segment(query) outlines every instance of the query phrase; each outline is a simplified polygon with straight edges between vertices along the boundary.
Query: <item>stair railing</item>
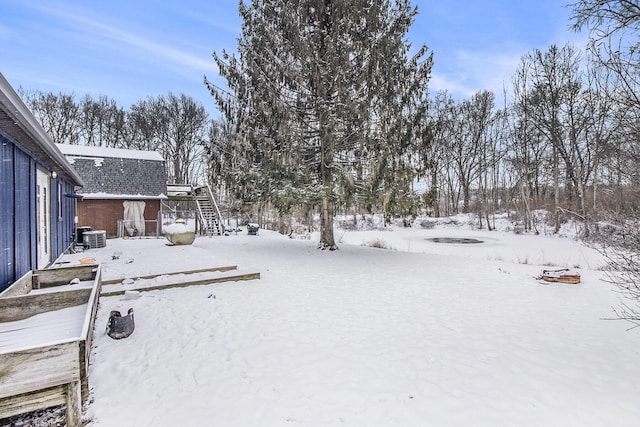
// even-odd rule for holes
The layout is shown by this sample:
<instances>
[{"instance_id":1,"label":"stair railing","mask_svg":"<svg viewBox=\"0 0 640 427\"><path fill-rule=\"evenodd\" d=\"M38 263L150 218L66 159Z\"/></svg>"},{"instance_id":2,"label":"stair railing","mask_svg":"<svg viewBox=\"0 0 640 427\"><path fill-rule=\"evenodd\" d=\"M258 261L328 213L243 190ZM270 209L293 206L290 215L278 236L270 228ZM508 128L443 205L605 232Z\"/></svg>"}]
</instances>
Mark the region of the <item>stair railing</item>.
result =
<instances>
[{"instance_id":1,"label":"stair railing","mask_svg":"<svg viewBox=\"0 0 640 427\"><path fill-rule=\"evenodd\" d=\"M195 195L195 189L193 189L191 194L195 201L200 221L200 227L201 231L204 228L206 234L208 234L208 225L205 217L200 204Z\"/></svg>"},{"instance_id":2,"label":"stair railing","mask_svg":"<svg viewBox=\"0 0 640 427\"><path fill-rule=\"evenodd\" d=\"M210 199L214 208L217 219L218 230L219 234L223 234L224 232L224 226L222 222L222 217L218 206L208 183L207 183L206 187L207 187L209 199Z\"/></svg>"}]
</instances>

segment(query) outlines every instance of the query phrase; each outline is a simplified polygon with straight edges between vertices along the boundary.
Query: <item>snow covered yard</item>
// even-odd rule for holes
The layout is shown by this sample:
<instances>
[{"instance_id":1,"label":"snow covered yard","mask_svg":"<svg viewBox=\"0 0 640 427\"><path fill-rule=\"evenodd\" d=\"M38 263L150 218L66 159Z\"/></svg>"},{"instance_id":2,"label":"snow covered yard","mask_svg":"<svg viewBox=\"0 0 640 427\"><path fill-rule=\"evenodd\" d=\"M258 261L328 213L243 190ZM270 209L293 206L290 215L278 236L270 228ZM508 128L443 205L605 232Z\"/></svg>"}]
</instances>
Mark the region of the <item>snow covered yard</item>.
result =
<instances>
[{"instance_id":1,"label":"snow covered yard","mask_svg":"<svg viewBox=\"0 0 640 427\"><path fill-rule=\"evenodd\" d=\"M622 321L606 321L619 301L611 286L601 281L600 255L572 240L458 228L336 232L341 242L337 253L315 250L317 239L295 240L262 229L257 237L243 234L211 238L198 237L192 246L166 246L167 240L108 240L107 247L67 256L68 260L90 256L103 263L104 279L236 264L241 271L260 271L262 279L147 292L135 301L113 296L100 299L90 377L93 397L86 414L91 426L173 426L177 425L266 426L298 425L303 426L640 426L640 333ZM103 333L111 310L125 311L132 306L135 312L136 330L130 337L116 342ZM579 269L583 279L580 285L540 284L532 277L552 265ZM426 239L445 236L476 238L480 244L440 244ZM383 242L390 250L368 247L374 241ZM113 252L123 252L119 259L112 259Z\"/></svg>"}]
</instances>

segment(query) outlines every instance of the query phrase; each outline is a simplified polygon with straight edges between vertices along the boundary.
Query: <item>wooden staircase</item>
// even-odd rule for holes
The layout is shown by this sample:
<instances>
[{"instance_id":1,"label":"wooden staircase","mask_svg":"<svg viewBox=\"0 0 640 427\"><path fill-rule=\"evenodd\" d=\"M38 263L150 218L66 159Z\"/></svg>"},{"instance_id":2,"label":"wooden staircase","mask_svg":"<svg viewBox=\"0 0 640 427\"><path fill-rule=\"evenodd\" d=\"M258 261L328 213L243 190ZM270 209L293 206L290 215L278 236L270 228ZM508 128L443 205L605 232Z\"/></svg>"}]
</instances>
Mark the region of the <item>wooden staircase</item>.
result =
<instances>
[{"instance_id":1,"label":"wooden staircase","mask_svg":"<svg viewBox=\"0 0 640 427\"><path fill-rule=\"evenodd\" d=\"M224 232L224 227L222 223L222 218L217 204L209 186L196 187L192 193L193 200L197 207L197 211L200 222L201 229L205 235L209 236L218 235L222 235Z\"/></svg>"}]
</instances>

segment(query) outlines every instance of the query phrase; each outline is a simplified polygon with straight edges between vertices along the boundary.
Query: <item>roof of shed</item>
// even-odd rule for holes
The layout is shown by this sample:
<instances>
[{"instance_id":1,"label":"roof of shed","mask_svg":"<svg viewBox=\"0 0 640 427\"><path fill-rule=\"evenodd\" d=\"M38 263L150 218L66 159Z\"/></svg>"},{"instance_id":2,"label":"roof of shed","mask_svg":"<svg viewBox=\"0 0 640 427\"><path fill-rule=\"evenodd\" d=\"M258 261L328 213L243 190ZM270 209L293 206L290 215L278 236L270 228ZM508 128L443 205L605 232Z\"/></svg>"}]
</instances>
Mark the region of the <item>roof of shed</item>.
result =
<instances>
[{"instance_id":1,"label":"roof of shed","mask_svg":"<svg viewBox=\"0 0 640 427\"><path fill-rule=\"evenodd\" d=\"M156 152L75 145L59 144L59 148L85 181L85 185L78 193L83 195L83 199L166 199L167 183L164 158Z\"/></svg>"},{"instance_id":2,"label":"roof of shed","mask_svg":"<svg viewBox=\"0 0 640 427\"><path fill-rule=\"evenodd\" d=\"M22 150L44 166L55 172L60 176L64 176L75 185L82 186L84 183L82 179L59 150L2 74L0 72L0 132L5 135Z\"/></svg>"},{"instance_id":3,"label":"roof of shed","mask_svg":"<svg viewBox=\"0 0 640 427\"><path fill-rule=\"evenodd\" d=\"M105 147L86 146L82 145L56 144L62 153L68 156L82 156L99 157L124 158L146 160L164 161L163 157L158 152L152 151L125 149Z\"/></svg>"}]
</instances>

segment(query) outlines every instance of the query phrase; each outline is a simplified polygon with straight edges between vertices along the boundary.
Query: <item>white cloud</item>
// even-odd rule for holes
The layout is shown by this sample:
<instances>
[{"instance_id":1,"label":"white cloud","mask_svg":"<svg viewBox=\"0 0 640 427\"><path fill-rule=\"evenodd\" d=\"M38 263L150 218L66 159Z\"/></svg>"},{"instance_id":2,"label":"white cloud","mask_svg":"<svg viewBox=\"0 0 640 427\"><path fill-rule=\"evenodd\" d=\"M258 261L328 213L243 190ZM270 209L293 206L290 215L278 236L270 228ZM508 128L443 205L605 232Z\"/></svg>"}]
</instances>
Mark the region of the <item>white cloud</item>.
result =
<instances>
[{"instance_id":1,"label":"white cloud","mask_svg":"<svg viewBox=\"0 0 640 427\"><path fill-rule=\"evenodd\" d=\"M432 91L441 90L448 90L455 98L468 98L478 91L487 90L492 91L499 99L505 88L510 89L512 77L516 70L523 52L501 52L481 51L473 52L465 50L457 50L446 58L445 57L440 65L436 55L430 87Z\"/></svg>"},{"instance_id":2,"label":"white cloud","mask_svg":"<svg viewBox=\"0 0 640 427\"><path fill-rule=\"evenodd\" d=\"M75 32L84 32L85 37L97 38L103 44L107 41L115 42L111 47L108 42L106 46L121 51L123 45L134 48L134 55L139 59L148 54L153 58L169 61L173 69L177 71L185 67L206 72L217 72L217 68L213 60L199 54L190 53L182 49L172 47L168 45L169 41L157 42L139 34L145 29L139 28L125 29L103 23L99 21L80 14L76 11L70 11L62 8L52 9L44 7L40 9L69 21L69 26L73 28Z\"/></svg>"},{"instance_id":3,"label":"white cloud","mask_svg":"<svg viewBox=\"0 0 640 427\"><path fill-rule=\"evenodd\" d=\"M178 65L198 69L212 71L217 71L215 64L212 60L205 60L198 56L154 42L148 39L127 31L123 30L84 18L77 17L78 20L93 28L106 37L118 42L123 43L174 63L174 65Z\"/></svg>"}]
</instances>

